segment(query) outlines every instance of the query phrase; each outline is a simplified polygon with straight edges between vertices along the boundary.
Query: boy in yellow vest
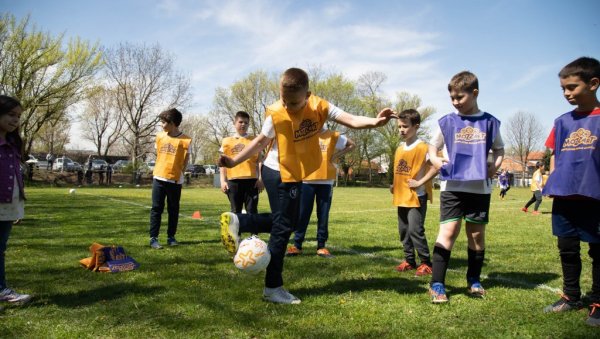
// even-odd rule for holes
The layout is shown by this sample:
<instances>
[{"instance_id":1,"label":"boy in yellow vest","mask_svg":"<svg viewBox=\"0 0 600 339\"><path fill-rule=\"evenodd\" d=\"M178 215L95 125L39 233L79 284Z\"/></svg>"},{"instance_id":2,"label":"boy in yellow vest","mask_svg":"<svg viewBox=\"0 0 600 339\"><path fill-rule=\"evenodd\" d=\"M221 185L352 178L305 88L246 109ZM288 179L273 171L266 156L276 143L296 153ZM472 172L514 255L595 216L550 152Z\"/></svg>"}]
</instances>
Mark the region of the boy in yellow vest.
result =
<instances>
[{"instance_id":1,"label":"boy in yellow vest","mask_svg":"<svg viewBox=\"0 0 600 339\"><path fill-rule=\"evenodd\" d=\"M182 120L182 115L177 109L173 108L160 113L159 117L163 132L158 133L156 137L156 160L153 172L152 205L150 216L150 246L154 249L162 249L158 239L162 215L165 205L165 197L167 201L168 220L167 243L170 247L178 245L175 236L177 229L179 213L179 205L184 175L183 174L189 159L189 147L191 138L179 131L178 127Z\"/></svg>"},{"instance_id":2,"label":"boy in yellow vest","mask_svg":"<svg viewBox=\"0 0 600 339\"><path fill-rule=\"evenodd\" d=\"M406 259L396 267L396 271L403 272L416 269L416 276L426 276L432 273L432 265L427 240L425 234L424 223L427 210L427 199L432 200L431 179L438 172L435 168L427 165L428 157L428 145L417 138L417 133L421 120L420 114L414 109L408 109L401 112L398 116L398 126L401 137L404 141L396 150L394 160L394 172L393 185L390 186L390 190L393 195L393 204L397 206L398 228ZM422 264L417 267L415 255L415 250Z\"/></svg>"},{"instance_id":3,"label":"boy in yellow vest","mask_svg":"<svg viewBox=\"0 0 600 339\"><path fill-rule=\"evenodd\" d=\"M259 195L263 188L258 169L258 155L253 155L247 160L233 168L220 167L220 179L221 189L228 197L231 207L231 212L236 213L241 213L244 206L248 213L256 214L257 210ZM238 111L235 116L234 125L236 131L236 135L231 137L227 137L223 139L220 153L228 156L233 157L243 150L254 138L253 136L248 136L247 132L250 118L248 113L243 111Z\"/></svg>"},{"instance_id":4,"label":"boy in yellow vest","mask_svg":"<svg viewBox=\"0 0 600 339\"><path fill-rule=\"evenodd\" d=\"M315 203L317 207L317 255L326 258L334 257L325 246L328 236L328 226L329 212L331 204L333 191L333 184L337 174L336 160L354 148L355 144L352 140L341 134L324 128L319 135L319 144L322 155L322 163L318 170L307 176L303 181L300 206L300 212L298 228L295 230L294 245L290 246L285 254L288 256L294 256L302 253L302 246L313 209Z\"/></svg>"},{"instance_id":5,"label":"boy in yellow vest","mask_svg":"<svg viewBox=\"0 0 600 339\"><path fill-rule=\"evenodd\" d=\"M383 109L375 118L353 115L345 112L326 101L312 94L309 90L309 80L306 71L296 68L290 68L283 73L280 79L280 100L267 107L265 121L260 134L234 158L222 155L218 165L231 168L260 152L273 142L262 166L262 179L268 195L273 221L268 247L271 253L271 260L267 269L263 296L265 300L276 303L291 304L299 304L300 300L283 288L283 262L287 245L292 231L297 228L302 180L321 166L321 154L318 140L318 136L326 120L333 120L351 128L375 128L383 125L396 115L390 108ZM236 218L230 218L232 213L228 212L221 215L221 238L227 250L233 254L237 251L239 236L239 225Z\"/></svg>"}]
</instances>

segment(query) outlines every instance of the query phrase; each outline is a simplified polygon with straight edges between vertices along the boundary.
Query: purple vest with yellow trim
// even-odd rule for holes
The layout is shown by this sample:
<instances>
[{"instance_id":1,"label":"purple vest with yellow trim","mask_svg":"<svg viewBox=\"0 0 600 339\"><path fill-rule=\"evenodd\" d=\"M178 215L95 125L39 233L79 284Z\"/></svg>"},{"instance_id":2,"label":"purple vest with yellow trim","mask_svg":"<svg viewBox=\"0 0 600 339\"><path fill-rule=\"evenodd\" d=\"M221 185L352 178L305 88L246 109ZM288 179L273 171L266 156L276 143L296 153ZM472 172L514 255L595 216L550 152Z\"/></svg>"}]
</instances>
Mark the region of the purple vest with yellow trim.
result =
<instances>
[{"instance_id":1,"label":"purple vest with yellow trim","mask_svg":"<svg viewBox=\"0 0 600 339\"><path fill-rule=\"evenodd\" d=\"M572 111L557 118L554 123L555 143L555 169L550 175L543 190L543 195L562 196L578 195L600 200L600 148L598 147L600 135L600 115L579 115Z\"/></svg>"},{"instance_id":2,"label":"purple vest with yellow trim","mask_svg":"<svg viewBox=\"0 0 600 339\"><path fill-rule=\"evenodd\" d=\"M451 113L439 119L439 124L443 135L445 144L448 152L449 162L442 167L440 171L440 179L445 180L468 181L487 179L487 158L494 140L499 132L500 126L500 121L488 113L475 117L459 115L455 113Z\"/></svg>"}]
</instances>

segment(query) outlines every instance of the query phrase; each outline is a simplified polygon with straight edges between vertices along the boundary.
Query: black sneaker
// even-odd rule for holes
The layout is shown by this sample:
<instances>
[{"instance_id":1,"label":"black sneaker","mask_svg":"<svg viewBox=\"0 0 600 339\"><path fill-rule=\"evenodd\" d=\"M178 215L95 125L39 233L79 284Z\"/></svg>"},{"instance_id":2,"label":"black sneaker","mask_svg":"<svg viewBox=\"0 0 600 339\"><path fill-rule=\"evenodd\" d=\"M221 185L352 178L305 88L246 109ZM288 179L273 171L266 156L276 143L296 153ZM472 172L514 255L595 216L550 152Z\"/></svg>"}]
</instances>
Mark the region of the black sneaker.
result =
<instances>
[{"instance_id":1,"label":"black sneaker","mask_svg":"<svg viewBox=\"0 0 600 339\"><path fill-rule=\"evenodd\" d=\"M169 237L167 240L167 244L170 246L178 246L179 244L174 237Z\"/></svg>"},{"instance_id":2,"label":"black sneaker","mask_svg":"<svg viewBox=\"0 0 600 339\"><path fill-rule=\"evenodd\" d=\"M559 312L563 312L573 310L578 310L583 308L583 304L581 300L577 300L573 301L563 294L559 300L552 304L544 308L544 313Z\"/></svg>"},{"instance_id":3,"label":"black sneaker","mask_svg":"<svg viewBox=\"0 0 600 339\"><path fill-rule=\"evenodd\" d=\"M591 309L587 319L586 320L586 324L592 326L596 327L600 326L600 304L598 303L594 303L590 305Z\"/></svg>"}]
</instances>

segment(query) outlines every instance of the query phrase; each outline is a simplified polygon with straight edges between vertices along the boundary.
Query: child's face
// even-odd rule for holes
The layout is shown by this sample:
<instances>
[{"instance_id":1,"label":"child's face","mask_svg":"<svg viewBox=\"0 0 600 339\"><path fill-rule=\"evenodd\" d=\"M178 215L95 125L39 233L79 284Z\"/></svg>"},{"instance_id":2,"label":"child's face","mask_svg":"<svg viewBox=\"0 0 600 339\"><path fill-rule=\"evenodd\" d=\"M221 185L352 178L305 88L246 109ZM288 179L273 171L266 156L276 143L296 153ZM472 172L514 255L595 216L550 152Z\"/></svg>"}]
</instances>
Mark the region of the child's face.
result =
<instances>
[{"instance_id":1,"label":"child's face","mask_svg":"<svg viewBox=\"0 0 600 339\"><path fill-rule=\"evenodd\" d=\"M419 124L412 125L409 119L398 119L398 125L399 133L402 139L405 140L410 140L412 139L416 136L419 125Z\"/></svg>"},{"instance_id":2,"label":"child's face","mask_svg":"<svg viewBox=\"0 0 600 339\"><path fill-rule=\"evenodd\" d=\"M581 105L596 100L596 96L595 92L598 88L599 79L595 78L592 78L589 83L584 82L579 76L573 76L573 75L565 78L561 78L560 82L564 97L570 104L575 105Z\"/></svg>"},{"instance_id":3,"label":"child's face","mask_svg":"<svg viewBox=\"0 0 600 339\"><path fill-rule=\"evenodd\" d=\"M234 126L236 130L239 135L245 135L247 132L249 124L249 119L239 117L235 119Z\"/></svg>"},{"instance_id":4,"label":"child's face","mask_svg":"<svg viewBox=\"0 0 600 339\"><path fill-rule=\"evenodd\" d=\"M168 122L165 120L161 120L160 122L161 126L165 132L170 133L176 130L176 128L177 128L173 122Z\"/></svg>"},{"instance_id":5,"label":"child's face","mask_svg":"<svg viewBox=\"0 0 600 339\"><path fill-rule=\"evenodd\" d=\"M298 91L293 91L285 90L280 87L280 96L284 106L288 112L293 114L301 111L305 106L307 102L308 97L310 96L310 92L302 90Z\"/></svg>"},{"instance_id":6,"label":"child's face","mask_svg":"<svg viewBox=\"0 0 600 339\"><path fill-rule=\"evenodd\" d=\"M19 127L20 123L20 119L22 112L22 108L19 106L15 106L12 110L5 114L0 115L0 130L3 134L10 133L14 131Z\"/></svg>"},{"instance_id":7,"label":"child's face","mask_svg":"<svg viewBox=\"0 0 600 339\"><path fill-rule=\"evenodd\" d=\"M477 102L478 90L476 89L471 92L462 90L458 91L454 89L450 91L450 96L452 104L458 112L464 115L469 115L474 114L478 112Z\"/></svg>"}]
</instances>

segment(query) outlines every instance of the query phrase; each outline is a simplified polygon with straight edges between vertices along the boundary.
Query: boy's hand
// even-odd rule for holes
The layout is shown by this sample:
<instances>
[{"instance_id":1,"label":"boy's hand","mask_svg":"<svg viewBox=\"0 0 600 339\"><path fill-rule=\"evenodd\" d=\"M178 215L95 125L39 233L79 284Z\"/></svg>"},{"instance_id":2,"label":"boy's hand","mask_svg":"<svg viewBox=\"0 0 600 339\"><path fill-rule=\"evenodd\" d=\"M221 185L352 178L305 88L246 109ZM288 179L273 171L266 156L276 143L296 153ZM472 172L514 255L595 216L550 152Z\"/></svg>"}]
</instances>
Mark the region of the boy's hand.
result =
<instances>
[{"instance_id":1,"label":"boy's hand","mask_svg":"<svg viewBox=\"0 0 600 339\"><path fill-rule=\"evenodd\" d=\"M379 127L384 125L391 119L396 119L398 118L394 111L392 109L388 108L384 108L383 110L379 112L376 118L378 121L376 122L376 126Z\"/></svg>"},{"instance_id":2,"label":"boy's hand","mask_svg":"<svg viewBox=\"0 0 600 339\"><path fill-rule=\"evenodd\" d=\"M496 166L492 163L487 162L487 174L488 178L492 178L496 175L497 171L497 170Z\"/></svg>"},{"instance_id":3,"label":"boy's hand","mask_svg":"<svg viewBox=\"0 0 600 339\"><path fill-rule=\"evenodd\" d=\"M257 179L256 183L255 184L255 189L256 187L259 193L263 191L264 189L264 182L263 184L262 179Z\"/></svg>"},{"instance_id":4,"label":"boy's hand","mask_svg":"<svg viewBox=\"0 0 600 339\"><path fill-rule=\"evenodd\" d=\"M225 155L221 155L218 161L218 165L221 167L225 167L230 168L234 167L234 164L233 159Z\"/></svg>"},{"instance_id":5,"label":"boy's hand","mask_svg":"<svg viewBox=\"0 0 600 339\"><path fill-rule=\"evenodd\" d=\"M409 179L408 182L408 186L411 188L416 188L420 186L421 186L418 182L418 181L413 179Z\"/></svg>"},{"instance_id":6,"label":"boy's hand","mask_svg":"<svg viewBox=\"0 0 600 339\"><path fill-rule=\"evenodd\" d=\"M390 188L390 193L394 194L393 193L393 185L390 185L389 190Z\"/></svg>"},{"instance_id":7,"label":"boy's hand","mask_svg":"<svg viewBox=\"0 0 600 339\"><path fill-rule=\"evenodd\" d=\"M225 182L221 182L221 191L226 194L227 194L229 189L227 183Z\"/></svg>"}]
</instances>

